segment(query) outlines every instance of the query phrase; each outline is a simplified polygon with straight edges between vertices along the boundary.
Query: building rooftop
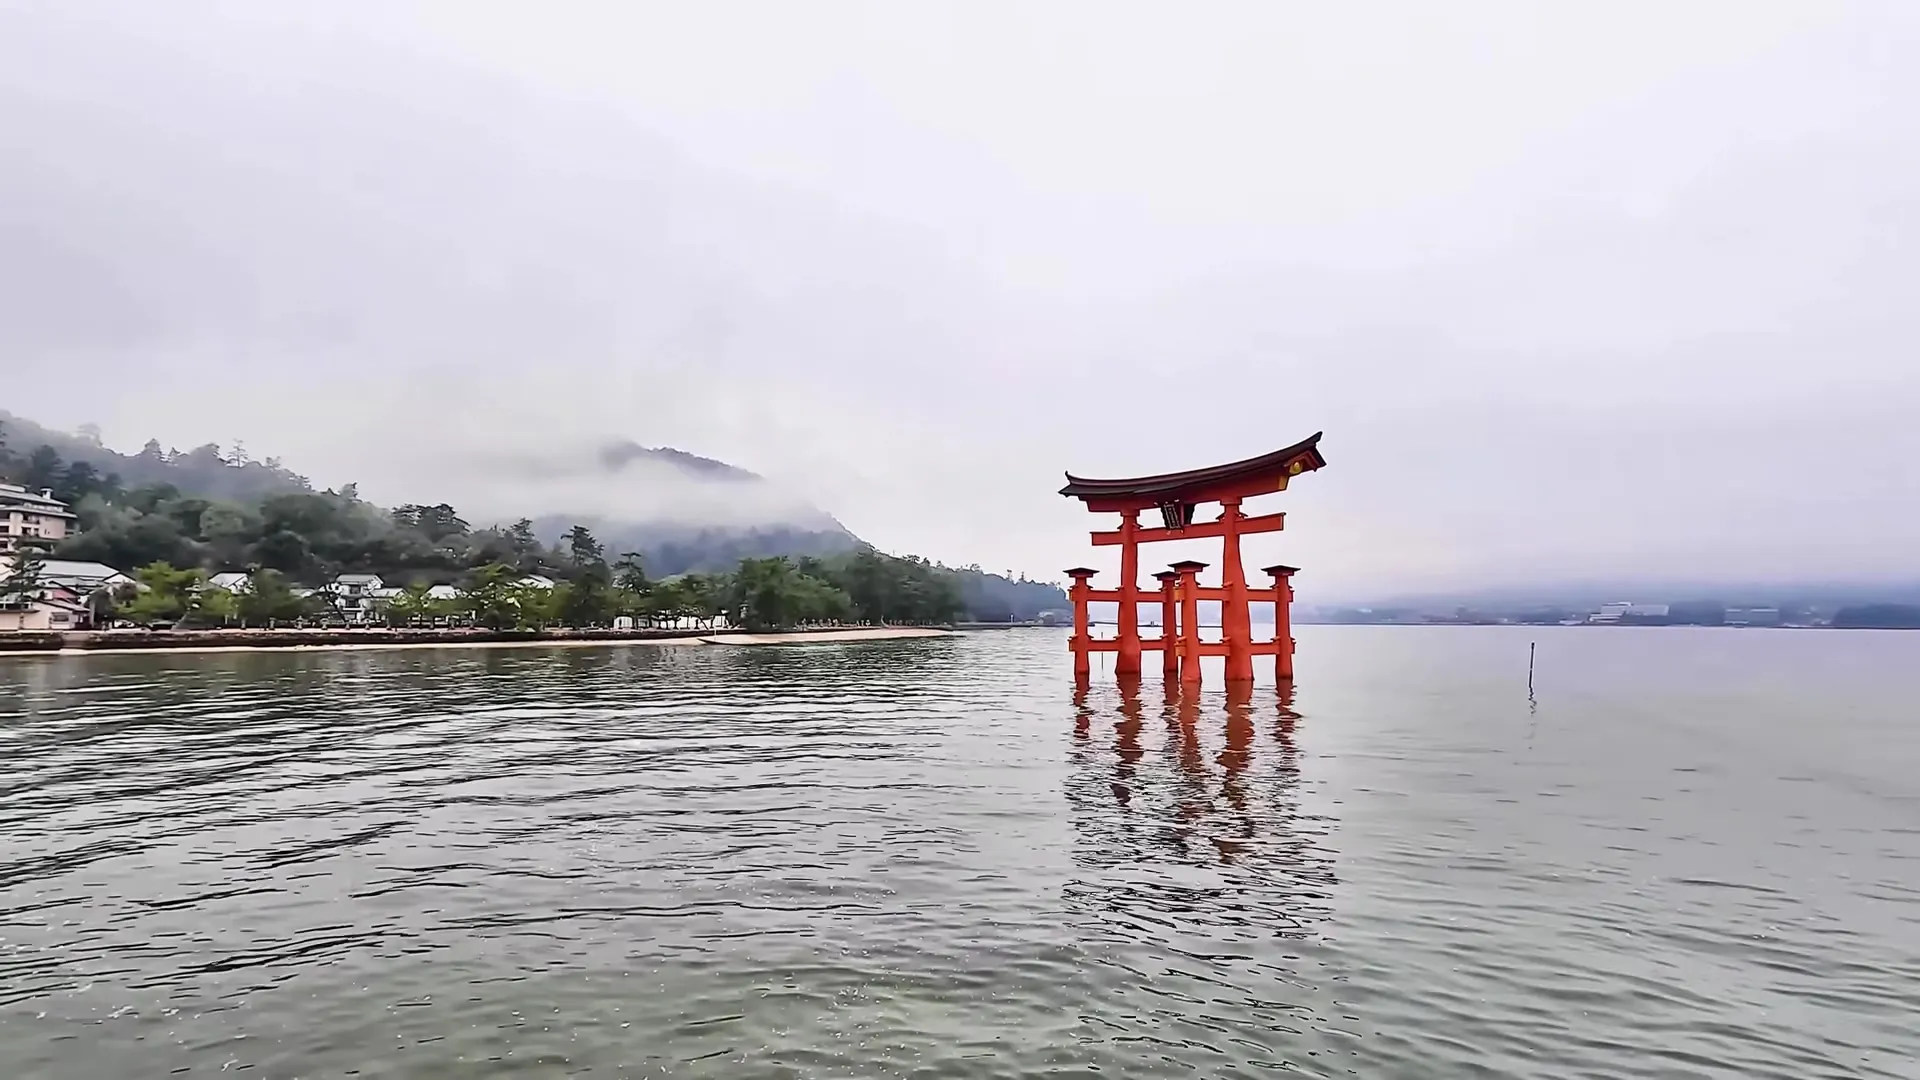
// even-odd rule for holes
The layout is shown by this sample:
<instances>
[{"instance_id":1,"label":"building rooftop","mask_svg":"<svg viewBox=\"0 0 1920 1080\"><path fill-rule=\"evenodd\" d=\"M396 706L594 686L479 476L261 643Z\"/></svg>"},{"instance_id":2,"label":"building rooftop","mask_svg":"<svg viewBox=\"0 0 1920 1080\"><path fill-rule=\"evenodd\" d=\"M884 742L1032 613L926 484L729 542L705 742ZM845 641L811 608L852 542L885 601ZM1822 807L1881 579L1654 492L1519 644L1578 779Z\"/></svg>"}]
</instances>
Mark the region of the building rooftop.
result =
<instances>
[{"instance_id":1,"label":"building rooftop","mask_svg":"<svg viewBox=\"0 0 1920 1080\"><path fill-rule=\"evenodd\" d=\"M41 568L41 577L48 580L71 579L89 581L103 580L114 577L128 577L123 572L105 564L93 562L50 559L44 561Z\"/></svg>"},{"instance_id":2,"label":"building rooftop","mask_svg":"<svg viewBox=\"0 0 1920 1080\"><path fill-rule=\"evenodd\" d=\"M0 505L6 505L38 513L69 518L76 517L67 510L66 504L54 498L50 490L33 491L20 485L0 483Z\"/></svg>"}]
</instances>

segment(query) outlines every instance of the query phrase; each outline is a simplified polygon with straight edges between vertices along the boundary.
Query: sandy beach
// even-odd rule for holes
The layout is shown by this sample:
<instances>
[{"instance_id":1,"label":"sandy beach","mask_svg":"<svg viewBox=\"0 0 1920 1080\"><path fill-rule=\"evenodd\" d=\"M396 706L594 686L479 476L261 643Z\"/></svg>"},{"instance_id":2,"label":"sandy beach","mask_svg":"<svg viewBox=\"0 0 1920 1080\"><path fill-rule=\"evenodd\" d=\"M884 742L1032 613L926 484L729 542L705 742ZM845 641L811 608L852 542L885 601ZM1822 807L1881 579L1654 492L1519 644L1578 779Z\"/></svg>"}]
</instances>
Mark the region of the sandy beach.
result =
<instances>
[{"instance_id":1,"label":"sandy beach","mask_svg":"<svg viewBox=\"0 0 1920 1080\"><path fill-rule=\"evenodd\" d=\"M200 653L279 652L384 651L451 649L486 649L657 646L703 645L705 641L696 637L633 639L533 639L502 641L448 639L439 641L409 642L336 642L321 644L242 644L200 645L185 643L154 647L78 647L47 651L0 652L0 658L11 656L59 655L65 656Z\"/></svg>"}]
</instances>

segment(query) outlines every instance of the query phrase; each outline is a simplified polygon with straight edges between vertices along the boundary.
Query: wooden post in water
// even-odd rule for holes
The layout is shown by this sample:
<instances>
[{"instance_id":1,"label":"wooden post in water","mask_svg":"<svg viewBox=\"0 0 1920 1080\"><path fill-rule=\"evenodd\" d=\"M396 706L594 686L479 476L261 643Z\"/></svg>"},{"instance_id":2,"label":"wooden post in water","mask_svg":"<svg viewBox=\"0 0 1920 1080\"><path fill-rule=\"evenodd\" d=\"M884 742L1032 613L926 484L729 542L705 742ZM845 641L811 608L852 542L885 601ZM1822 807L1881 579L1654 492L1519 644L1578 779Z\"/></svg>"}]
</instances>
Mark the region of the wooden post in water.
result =
<instances>
[{"instance_id":1,"label":"wooden post in water","mask_svg":"<svg viewBox=\"0 0 1920 1080\"><path fill-rule=\"evenodd\" d=\"M1070 641L1070 649L1073 654L1073 669L1076 677L1085 678L1091 674L1091 650L1089 616L1089 605L1090 579L1097 571L1081 566L1064 571L1072 581L1069 593L1073 606L1073 635Z\"/></svg>"},{"instance_id":2,"label":"wooden post in water","mask_svg":"<svg viewBox=\"0 0 1920 1080\"><path fill-rule=\"evenodd\" d=\"M1291 628L1291 604L1293 597L1291 578L1299 569L1288 565L1275 565L1262 569L1271 577L1275 606L1274 618L1275 624L1274 647L1276 678L1282 685L1294 679L1293 653L1294 645Z\"/></svg>"},{"instance_id":3,"label":"wooden post in water","mask_svg":"<svg viewBox=\"0 0 1920 1080\"><path fill-rule=\"evenodd\" d=\"M1162 610L1161 617L1161 641L1163 678L1170 683L1177 681L1180 666L1177 601L1176 586L1180 576L1176 571L1169 570L1156 573L1153 577L1161 583Z\"/></svg>"},{"instance_id":4,"label":"wooden post in water","mask_svg":"<svg viewBox=\"0 0 1920 1080\"><path fill-rule=\"evenodd\" d=\"M1180 605L1180 681L1184 684L1198 685L1202 681L1200 628L1198 610L1199 587L1197 581L1198 572L1207 567L1206 563L1190 560L1172 563L1171 568L1179 574Z\"/></svg>"}]
</instances>

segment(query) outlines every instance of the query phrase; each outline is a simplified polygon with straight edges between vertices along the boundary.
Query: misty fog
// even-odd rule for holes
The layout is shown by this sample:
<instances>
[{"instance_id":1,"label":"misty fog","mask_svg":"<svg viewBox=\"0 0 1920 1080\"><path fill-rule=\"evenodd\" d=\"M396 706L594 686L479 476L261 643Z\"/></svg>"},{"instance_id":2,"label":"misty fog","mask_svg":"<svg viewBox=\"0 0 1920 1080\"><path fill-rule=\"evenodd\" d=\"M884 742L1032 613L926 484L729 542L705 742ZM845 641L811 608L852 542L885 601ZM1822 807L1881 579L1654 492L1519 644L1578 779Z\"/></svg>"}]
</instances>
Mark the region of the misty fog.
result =
<instances>
[{"instance_id":1,"label":"misty fog","mask_svg":"<svg viewBox=\"0 0 1920 1080\"><path fill-rule=\"evenodd\" d=\"M1325 429L1328 466L1278 498L1289 532L1248 542L1250 564L1285 558L1305 599L1561 578L1918 578L1920 407L1915 271L1918 9L1861 3L1214 5L1188 13L1146 4L539 5L344 2L117 4L0 5L0 345L8 410L63 428L96 421L110 444L244 442L327 485L353 481L375 502L452 502L471 516L649 515L664 507L754 519L818 505L882 548L1048 576L1088 558L1085 511L1056 495L1063 469L1094 476L1159 472L1250 456ZM769 483L722 493L641 464L609 475L593 453L612 440L676 447L765 475Z\"/></svg>"}]
</instances>

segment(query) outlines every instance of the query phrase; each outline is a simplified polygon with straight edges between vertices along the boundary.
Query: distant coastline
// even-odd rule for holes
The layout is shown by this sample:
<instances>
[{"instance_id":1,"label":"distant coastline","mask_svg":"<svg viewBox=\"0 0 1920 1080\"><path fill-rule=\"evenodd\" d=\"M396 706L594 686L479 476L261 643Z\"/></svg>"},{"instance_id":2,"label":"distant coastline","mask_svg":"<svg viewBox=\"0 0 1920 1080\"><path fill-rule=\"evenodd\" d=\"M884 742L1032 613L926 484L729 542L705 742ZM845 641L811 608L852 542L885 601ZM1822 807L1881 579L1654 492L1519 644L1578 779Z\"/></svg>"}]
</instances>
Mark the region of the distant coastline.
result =
<instances>
[{"instance_id":1,"label":"distant coastline","mask_svg":"<svg viewBox=\"0 0 1920 1080\"><path fill-rule=\"evenodd\" d=\"M1815 610L1768 607L1690 611L1678 605L1617 605L1596 613L1530 612L1493 612L1462 609L1447 614L1397 609L1340 609L1309 612L1295 619L1296 624L1345 625L1501 625L1610 627L1714 627L1746 629L1920 629L1920 605L1882 604Z\"/></svg>"},{"instance_id":2,"label":"distant coastline","mask_svg":"<svg viewBox=\"0 0 1920 1080\"><path fill-rule=\"evenodd\" d=\"M944 628L905 626L838 627L803 628L776 634L751 634L741 630L705 631L671 630L499 630L381 629L336 630L332 629L26 632L0 635L0 656L119 655L170 652L230 652L640 645L687 646L734 644L745 646L875 641L950 635Z\"/></svg>"},{"instance_id":3,"label":"distant coastline","mask_svg":"<svg viewBox=\"0 0 1920 1080\"><path fill-rule=\"evenodd\" d=\"M1597 628L1618 627L1676 629L1767 630L1831 630L1848 631L1871 630L1920 630L1920 625L1877 626L1798 623L1758 624L1644 623L1528 622L1512 620L1465 620L1440 618L1423 620L1375 620L1295 619L1293 625L1409 627L1462 627Z\"/></svg>"}]
</instances>

